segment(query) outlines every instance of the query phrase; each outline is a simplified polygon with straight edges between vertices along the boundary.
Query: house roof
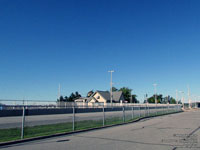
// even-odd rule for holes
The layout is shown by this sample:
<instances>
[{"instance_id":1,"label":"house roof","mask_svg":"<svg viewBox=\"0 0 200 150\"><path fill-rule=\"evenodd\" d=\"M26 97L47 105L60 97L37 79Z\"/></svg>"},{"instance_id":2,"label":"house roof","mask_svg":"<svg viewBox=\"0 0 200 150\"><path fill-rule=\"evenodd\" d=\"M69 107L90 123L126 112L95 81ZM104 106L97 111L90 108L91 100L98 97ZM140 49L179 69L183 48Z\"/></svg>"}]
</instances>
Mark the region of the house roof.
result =
<instances>
[{"instance_id":1,"label":"house roof","mask_svg":"<svg viewBox=\"0 0 200 150\"><path fill-rule=\"evenodd\" d=\"M122 91L114 91L116 92L112 92L113 96L113 100L116 101L124 100L122 93ZM110 101L110 92L106 91L97 91L94 93L98 92L102 97L103 95L104 99L107 99L105 100Z\"/></svg>"}]
</instances>

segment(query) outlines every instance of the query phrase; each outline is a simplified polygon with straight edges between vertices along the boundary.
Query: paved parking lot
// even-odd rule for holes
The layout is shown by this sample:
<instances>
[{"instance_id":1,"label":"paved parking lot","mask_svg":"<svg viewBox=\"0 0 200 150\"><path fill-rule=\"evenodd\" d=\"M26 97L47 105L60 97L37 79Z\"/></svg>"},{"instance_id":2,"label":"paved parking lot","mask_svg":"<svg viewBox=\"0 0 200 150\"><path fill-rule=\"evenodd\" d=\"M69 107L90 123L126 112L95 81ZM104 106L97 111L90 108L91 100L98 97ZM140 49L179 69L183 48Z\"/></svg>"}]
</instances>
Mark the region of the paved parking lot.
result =
<instances>
[{"instance_id":1,"label":"paved parking lot","mask_svg":"<svg viewBox=\"0 0 200 150\"><path fill-rule=\"evenodd\" d=\"M109 128L93 131L66 136L58 137L39 141L35 141L27 143L17 145L13 145L6 148L1 148L4 150L20 150L24 149L35 150L41 149L40 150L86 150L180 150L196 150L200 149L200 139L199 141L200 133L200 110L195 112L186 112L148 119L135 123Z\"/></svg>"}]
</instances>

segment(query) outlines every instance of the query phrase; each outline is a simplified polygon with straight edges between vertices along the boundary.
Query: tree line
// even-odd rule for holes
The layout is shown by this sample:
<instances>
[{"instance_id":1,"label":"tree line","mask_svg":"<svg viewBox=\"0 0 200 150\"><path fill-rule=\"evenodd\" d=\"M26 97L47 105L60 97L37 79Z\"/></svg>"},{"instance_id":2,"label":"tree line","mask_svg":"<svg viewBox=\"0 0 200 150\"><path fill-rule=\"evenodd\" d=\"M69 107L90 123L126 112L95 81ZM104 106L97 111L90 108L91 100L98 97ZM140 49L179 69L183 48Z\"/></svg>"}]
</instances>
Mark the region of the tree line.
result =
<instances>
[{"instance_id":1,"label":"tree line","mask_svg":"<svg viewBox=\"0 0 200 150\"><path fill-rule=\"evenodd\" d=\"M74 102L74 100L75 100L82 97L80 93L77 91L75 93L71 93L70 96L64 96L66 97L60 96L60 98L56 100L58 101L61 102Z\"/></svg>"},{"instance_id":2,"label":"tree line","mask_svg":"<svg viewBox=\"0 0 200 150\"><path fill-rule=\"evenodd\" d=\"M157 103L165 104L169 103L170 104L176 104L177 102L173 97L169 96L163 97L163 95L161 94L155 95L154 93L154 95L148 98L146 99L148 100L144 100L144 103L148 102L149 103L155 103L155 96L157 100ZM178 101L179 104L182 102Z\"/></svg>"},{"instance_id":3,"label":"tree line","mask_svg":"<svg viewBox=\"0 0 200 150\"><path fill-rule=\"evenodd\" d=\"M137 99L137 95L133 94L131 94L132 91L133 90L127 87L123 87L119 89L118 89L114 87L112 87L112 90L113 92L118 91L122 91L125 101L127 101L129 103L139 103L139 101ZM75 102L73 101L82 97L80 93L77 90L75 93L71 93L70 96L60 96L59 100L58 98L57 101L64 102ZM87 97L93 96L91 95L95 92L92 90L87 93Z\"/></svg>"},{"instance_id":4,"label":"tree line","mask_svg":"<svg viewBox=\"0 0 200 150\"><path fill-rule=\"evenodd\" d=\"M137 96L136 94L130 94L132 93L132 89L131 89L127 87L123 87L119 89L115 88L117 87L112 87L112 90L113 92L118 91L122 91L122 93L126 102L129 103L139 103L139 99L138 101ZM68 96L60 96L60 98L56 100L62 102L73 102L75 102L73 101L82 97L80 93L77 91L73 93L72 93ZM157 99L157 103L161 103L164 104L168 103L172 104L176 104L176 100L173 97L169 96L163 97L163 95L162 94L158 94L157 96L156 94ZM150 97L148 97L147 95L145 96L149 98L146 98L146 100L144 100L144 103L148 102L149 103L155 103L155 95L153 95ZM87 97L93 96L91 95L95 92L92 90L87 93ZM181 103L180 101L177 103Z\"/></svg>"}]
</instances>

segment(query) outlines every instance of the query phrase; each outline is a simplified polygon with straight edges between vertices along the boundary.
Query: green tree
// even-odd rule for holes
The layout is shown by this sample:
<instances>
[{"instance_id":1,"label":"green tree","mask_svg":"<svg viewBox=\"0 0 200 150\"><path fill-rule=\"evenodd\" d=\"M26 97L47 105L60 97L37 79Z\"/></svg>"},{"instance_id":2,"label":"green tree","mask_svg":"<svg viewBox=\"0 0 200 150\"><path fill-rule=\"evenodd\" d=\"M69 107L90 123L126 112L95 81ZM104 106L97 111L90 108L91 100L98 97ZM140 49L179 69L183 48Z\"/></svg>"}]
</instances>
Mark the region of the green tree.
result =
<instances>
[{"instance_id":1,"label":"green tree","mask_svg":"<svg viewBox=\"0 0 200 150\"><path fill-rule=\"evenodd\" d=\"M132 89L130 89L127 87L122 87L122 89L121 87L119 91L122 91L123 95L125 100L130 103L131 93Z\"/></svg>"},{"instance_id":2,"label":"green tree","mask_svg":"<svg viewBox=\"0 0 200 150\"><path fill-rule=\"evenodd\" d=\"M58 101L62 102L66 100L62 97L64 96L60 96L60 98L56 101Z\"/></svg>"},{"instance_id":3,"label":"green tree","mask_svg":"<svg viewBox=\"0 0 200 150\"><path fill-rule=\"evenodd\" d=\"M163 95L161 94L157 95L156 94L157 98L157 103L162 103L163 101ZM155 99L155 95L152 96L147 99L148 103L155 103Z\"/></svg>"},{"instance_id":4,"label":"green tree","mask_svg":"<svg viewBox=\"0 0 200 150\"><path fill-rule=\"evenodd\" d=\"M74 93L70 93L72 94L68 97L69 96L62 97L64 96L60 96L60 98L56 100L59 101L72 102L76 99L77 99L81 97L81 93L80 95L77 91Z\"/></svg>"},{"instance_id":5,"label":"green tree","mask_svg":"<svg viewBox=\"0 0 200 150\"><path fill-rule=\"evenodd\" d=\"M151 97L147 99L148 103L155 103L155 99L153 95L152 97Z\"/></svg>"},{"instance_id":6,"label":"green tree","mask_svg":"<svg viewBox=\"0 0 200 150\"><path fill-rule=\"evenodd\" d=\"M71 93L70 98L69 96L69 101L72 102L73 102L73 101L75 98L76 97L74 93Z\"/></svg>"},{"instance_id":7,"label":"green tree","mask_svg":"<svg viewBox=\"0 0 200 150\"><path fill-rule=\"evenodd\" d=\"M171 96L170 103L171 104L176 104L176 100L172 97Z\"/></svg>"},{"instance_id":8,"label":"green tree","mask_svg":"<svg viewBox=\"0 0 200 150\"><path fill-rule=\"evenodd\" d=\"M81 97L81 93L80 95L76 90L75 95L76 100L77 99Z\"/></svg>"},{"instance_id":9,"label":"green tree","mask_svg":"<svg viewBox=\"0 0 200 150\"><path fill-rule=\"evenodd\" d=\"M68 96L65 96L64 98L67 103L68 100Z\"/></svg>"},{"instance_id":10,"label":"green tree","mask_svg":"<svg viewBox=\"0 0 200 150\"><path fill-rule=\"evenodd\" d=\"M136 95L132 95L132 103L139 103L139 102L136 97L138 96Z\"/></svg>"}]
</instances>

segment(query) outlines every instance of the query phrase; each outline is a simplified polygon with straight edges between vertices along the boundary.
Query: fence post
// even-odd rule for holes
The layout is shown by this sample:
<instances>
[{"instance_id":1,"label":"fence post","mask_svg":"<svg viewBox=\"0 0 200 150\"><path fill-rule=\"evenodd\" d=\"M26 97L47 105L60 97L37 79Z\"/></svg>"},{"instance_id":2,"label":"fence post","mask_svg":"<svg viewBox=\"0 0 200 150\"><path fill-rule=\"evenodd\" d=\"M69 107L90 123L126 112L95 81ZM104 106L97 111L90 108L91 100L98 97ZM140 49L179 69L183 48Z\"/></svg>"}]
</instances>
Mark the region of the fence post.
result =
<instances>
[{"instance_id":1,"label":"fence post","mask_svg":"<svg viewBox=\"0 0 200 150\"><path fill-rule=\"evenodd\" d=\"M123 122L125 122L125 106L121 107L123 108Z\"/></svg>"},{"instance_id":2,"label":"fence post","mask_svg":"<svg viewBox=\"0 0 200 150\"><path fill-rule=\"evenodd\" d=\"M134 117L134 110L132 105L132 120Z\"/></svg>"},{"instance_id":3,"label":"fence post","mask_svg":"<svg viewBox=\"0 0 200 150\"><path fill-rule=\"evenodd\" d=\"M73 131L75 131L75 106L73 106Z\"/></svg>"},{"instance_id":4,"label":"fence post","mask_svg":"<svg viewBox=\"0 0 200 150\"><path fill-rule=\"evenodd\" d=\"M104 104L103 107L103 126L105 126L105 113Z\"/></svg>"},{"instance_id":5,"label":"fence post","mask_svg":"<svg viewBox=\"0 0 200 150\"><path fill-rule=\"evenodd\" d=\"M25 138L24 137L24 130L25 116L25 106L23 106L22 120L21 133L21 139Z\"/></svg>"}]
</instances>

